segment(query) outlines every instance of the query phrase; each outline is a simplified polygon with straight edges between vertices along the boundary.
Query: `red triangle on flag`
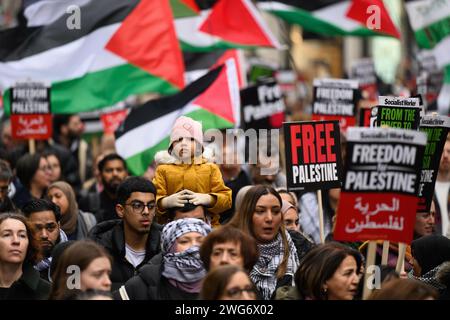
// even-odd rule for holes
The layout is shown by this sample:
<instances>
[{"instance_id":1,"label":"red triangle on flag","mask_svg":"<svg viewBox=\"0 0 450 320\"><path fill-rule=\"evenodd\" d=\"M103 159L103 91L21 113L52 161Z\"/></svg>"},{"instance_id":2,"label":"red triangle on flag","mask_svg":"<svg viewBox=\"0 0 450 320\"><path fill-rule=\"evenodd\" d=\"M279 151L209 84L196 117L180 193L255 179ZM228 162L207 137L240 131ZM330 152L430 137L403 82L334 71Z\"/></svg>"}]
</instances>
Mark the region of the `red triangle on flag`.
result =
<instances>
[{"instance_id":1,"label":"red triangle on flag","mask_svg":"<svg viewBox=\"0 0 450 320\"><path fill-rule=\"evenodd\" d=\"M400 34L398 30L392 20L387 10L384 5L382 0L353 0L346 15L348 17L359 22L365 26L365 27L377 32L383 33L400 39ZM379 14L380 15L379 19L380 25L378 30L377 28L373 29L368 25L369 19L374 15Z\"/></svg>"},{"instance_id":2,"label":"red triangle on flag","mask_svg":"<svg viewBox=\"0 0 450 320\"><path fill-rule=\"evenodd\" d=\"M219 66L223 64L229 59L233 59L235 62L236 69L238 77L239 88L242 89L244 86L244 82L245 78L241 72L241 65L238 50L234 49L232 49L225 51L225 52L216 62L210 69L212 69Z\"/></svg>"},{"instance_id":3,"label":"red triangle on flag","mask_svg":"<svg viewBox=\"0 0 450 320\"><path fill-rule=\"evenodd\" d=\"M130 14L125 19L120 27L106 45L106 49L123 58L132 64L145 70L151 74L162 78L180 88L184 88L184 64L182 55L178 40L175 31L172 12L168 1L142 0Z\"/></svg>"},{"instance_id":4,"label":"red triangle on flag","mask_svg":"<svg viewBox=\"0 0 450 320\"><path fill-rule=\"evenodd\" d=\"M257 10L249 0L236 0L232 1L226 0L220 0L213 6L212 10L200 27L199 30L204 32L221 38L222 40L242 45L255 46L279 47L279 45L266 26L260 15L258 14Z\"/></svg>"},{"instance_id":5,"label":"red triangle on flag","mask_svg":"<svg viewBox=\"0 0 450 320\"><path fill-rule=\"evenodd\" d=\"M235 105L240 103L239 96L234 97L232 93L232 86L236 86L238 84L232 82L237 80L230 77L230 73L235 72L235 70L229 70L229 65L227 62L223 67L220 73L215 80L202 94L192 101L192 103L221 117L235 124L237 120L234 114L235 110L240 109Z\"/></svg>"}]
</instances>

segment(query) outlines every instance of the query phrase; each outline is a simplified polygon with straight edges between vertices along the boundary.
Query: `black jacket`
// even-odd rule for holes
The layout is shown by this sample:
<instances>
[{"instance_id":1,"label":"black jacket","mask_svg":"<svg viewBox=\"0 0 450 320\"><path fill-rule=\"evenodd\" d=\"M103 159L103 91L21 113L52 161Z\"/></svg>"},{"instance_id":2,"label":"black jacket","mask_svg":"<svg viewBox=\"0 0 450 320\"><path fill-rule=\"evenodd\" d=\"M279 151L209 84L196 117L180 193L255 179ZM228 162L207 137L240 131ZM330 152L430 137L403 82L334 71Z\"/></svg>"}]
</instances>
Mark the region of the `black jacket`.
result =
<instances>
[{"instance_id":1,"label":"black jacket","mask_svg":"<svg viewBox=\"0 0 450 320\"><path fill-rule=\"evenodd\" d=\"M13 283L11 287L7 289L2 287L0 290L0 300L46 300L50 292L51 284L41 278L38 271L34 269L31 264L23 264L23 273L19 280Z\"/></svg>"},{"instance_id":2,"label":"black jacket","mask_svg":"<svg viewBox=\"0 0 450 320\"><path fill-rule=\"evenodd\" d=\"M112 286L112 290L115 290L136 274L138 269L145 264L156 254L160 252L160 235L162 227L155 223L152 224L146 246L146 255L142 263L135 268L126 258L124 229L122 220L111 220L109 221L105 221L94 226L89 233L88 237L106 248L113 258L111 278Z\"/></svg>"},{"instance_id":3,"label":"black jacket","mask_svg":"<svg viewBox=\"0 0 450 320\"><path fill-rule=\"evenodd\" d=\"M198 294L185 292L175 287L162 275L163 259L162 252L152 258L146 265L139 269L139 273L126 282L119 290L113 292L113 296L115 300L195 300L198 298Z\"/></svg>"},{"instance_id":4,"label":"black jacket","mask_svg":"<svg viewBox=\"0 0 450 320\"><path fill-rule=\"evenodd\" d=\"M314 244L311 242L300 233L295 231L289 230L288 232L296 248L299 261L301 261L304 256L314 247Z\"/></svg>"}]
</instances>

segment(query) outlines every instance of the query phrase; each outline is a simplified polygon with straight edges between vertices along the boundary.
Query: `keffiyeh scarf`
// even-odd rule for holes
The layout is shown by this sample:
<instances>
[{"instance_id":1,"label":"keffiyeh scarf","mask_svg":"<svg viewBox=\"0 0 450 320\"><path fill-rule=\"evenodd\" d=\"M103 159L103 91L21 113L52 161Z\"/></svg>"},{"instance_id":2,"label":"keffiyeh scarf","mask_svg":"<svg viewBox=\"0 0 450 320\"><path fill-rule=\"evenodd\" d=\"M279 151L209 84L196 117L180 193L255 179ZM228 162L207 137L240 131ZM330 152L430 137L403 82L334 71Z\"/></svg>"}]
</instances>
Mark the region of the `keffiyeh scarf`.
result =
<instances>
[{"instance_id":1,"label":"keffiyeh scarf","mask_svg":"<svg viewBox=\"0 0 450 320\"><path fill-rule=\"evenodd\" d=\"M284 257L284 248L281 233L278 234L274 241L266 244L258 244L260 256L257 262L250 273L250 277L253 282L265 300L269 300L276 289L277 281L277 271ZM285 275L288 275L293 277L299 265L299 262L295 246L290 236L286 230L285 234L288 241L289 251L289 256Z\"/></svg>"}]
</instances>

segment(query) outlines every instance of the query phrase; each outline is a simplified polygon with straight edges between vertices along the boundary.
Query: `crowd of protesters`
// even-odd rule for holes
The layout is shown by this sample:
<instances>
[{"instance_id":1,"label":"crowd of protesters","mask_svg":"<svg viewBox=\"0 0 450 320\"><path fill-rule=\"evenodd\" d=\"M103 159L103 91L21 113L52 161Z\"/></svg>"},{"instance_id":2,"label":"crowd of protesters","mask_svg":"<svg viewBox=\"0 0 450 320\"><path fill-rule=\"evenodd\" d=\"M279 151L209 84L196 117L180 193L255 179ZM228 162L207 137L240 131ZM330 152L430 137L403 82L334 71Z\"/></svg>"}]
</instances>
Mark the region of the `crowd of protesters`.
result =
<instances>
[{"instance_id":1,"label":"crowd of protesters","mask_svg":"<svg viewBox=\"0 0 450 320\"><path fill-rule=\"evenodd\" d=\"M362 281L365 268L366 243L340 243L333 240L333 223L339 196L339 188L324 192L323 202L326 242L320 244L320 233L317 219L318 201L315 193L295 193L287 191L285 177L281 171L271 176L261 175L258 165L215 164L203 156L204 148L201 124L187 117L179 117L171 132L169 149L156 156L155 171L144 177L130 176L126 162L119 154L105 151L94 158L82 137L82 125L78 115L58 116L55 122L54 139L39 143L35 154L28 153L26 143L6 139L11 123L3 122L1 129L0 196L0 299L40 299L63 300L97 299L110 300L218 300L296 299L309 300L362 300ZM450 140L446 141L440 165L435 199L430 212L417 212L412 245L406 249L405 273L399 274L394 270L398 248L393 243L387 265L381 267L381 284L368 299L448 299L450 284L450 248L448 211L450 182Z\"/></svg>"}]
</instances>

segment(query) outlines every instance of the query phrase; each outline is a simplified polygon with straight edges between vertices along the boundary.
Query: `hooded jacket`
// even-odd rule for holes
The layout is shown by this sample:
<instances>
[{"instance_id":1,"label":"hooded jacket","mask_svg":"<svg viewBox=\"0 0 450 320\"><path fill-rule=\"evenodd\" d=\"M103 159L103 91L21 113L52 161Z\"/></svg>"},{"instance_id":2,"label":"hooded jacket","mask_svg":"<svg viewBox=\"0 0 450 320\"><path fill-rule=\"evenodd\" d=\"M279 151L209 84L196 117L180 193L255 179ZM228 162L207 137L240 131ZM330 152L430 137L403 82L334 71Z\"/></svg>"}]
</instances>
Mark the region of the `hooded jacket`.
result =
<instances>
[{"instance_id":1,"label":"hooded jacket","mask_svg":"<svg viewBox=\"0 0 450 320\"><path fill-rule=\"evenodd\" d=\"M93 227L88 237L96 242L106 248L113 259L111 276L112 290L116 290L128 280L137 274L137 270L146 263L154 256L160 252L160 235L162 227L158 224L152 223L146 245L146 254L144 260L136 268L126 259L125 240L123 221L119 219L102 222Z\"/></svg>"},{"instance_id":2,"label":"hooded jacket","mask_svg":"<svg viewBox=\"0 0 450 320\"><path fill-rule=\"evenodd\" d=\"M165 197L178 192L184 189L188 189L197 193L205 193L211 195L214 199L212 205L206 209L212 214L211 226L219 226L219 214L231 208L232 191L224 183L220 170L216 164L209 162L209 159L203 156L190 164L177 163L177 159L169 154L166 150L156 153L155 159L157 166L154 180L153 181L157 189L156 202L160 213L166 212L161 206L161 200Z\"/></svg>"}]
</instances>

